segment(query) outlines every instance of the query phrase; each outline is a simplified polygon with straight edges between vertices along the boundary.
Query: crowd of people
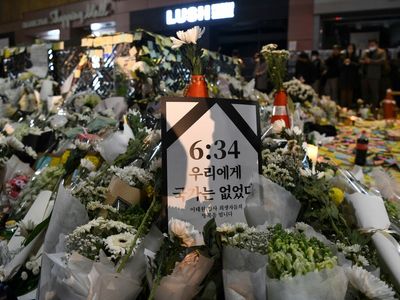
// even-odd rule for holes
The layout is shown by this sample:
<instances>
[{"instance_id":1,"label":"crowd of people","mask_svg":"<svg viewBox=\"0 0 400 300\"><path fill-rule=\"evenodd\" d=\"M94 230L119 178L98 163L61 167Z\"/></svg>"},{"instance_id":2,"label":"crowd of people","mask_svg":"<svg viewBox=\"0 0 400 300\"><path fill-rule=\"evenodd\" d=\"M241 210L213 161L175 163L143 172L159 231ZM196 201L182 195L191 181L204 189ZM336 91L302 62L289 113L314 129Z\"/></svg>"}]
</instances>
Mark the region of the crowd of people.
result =
<instances>
[{"instance_id":1,"label":"crowd of people","mask_svg":"<svg viewBox=\"0 0 400 300\"><path fill-rule=\"evenodd\" d=\"M352 108L357 105L357 99L362 98L364 102L372 107L377 107L382 99L384 99L387 89L400 91L400 50L394 57L390 57L389 51L380 48L377 40L371 39L368 43L368 48L359 52L354 44L350 44L344 49L337 45L333 46L330 56L324 60L320 56L318 51L314 50L311 53L311 58L305 51L298 54L293 75L300 80L307 84L311 85L319 95L328 95L340 105ZM267 65L262 55L256 53L254 57L255 66L254 71L255 85L257 89L265 92L269 92L269 86L267 74Z\"/></svg>"}]
</instances>

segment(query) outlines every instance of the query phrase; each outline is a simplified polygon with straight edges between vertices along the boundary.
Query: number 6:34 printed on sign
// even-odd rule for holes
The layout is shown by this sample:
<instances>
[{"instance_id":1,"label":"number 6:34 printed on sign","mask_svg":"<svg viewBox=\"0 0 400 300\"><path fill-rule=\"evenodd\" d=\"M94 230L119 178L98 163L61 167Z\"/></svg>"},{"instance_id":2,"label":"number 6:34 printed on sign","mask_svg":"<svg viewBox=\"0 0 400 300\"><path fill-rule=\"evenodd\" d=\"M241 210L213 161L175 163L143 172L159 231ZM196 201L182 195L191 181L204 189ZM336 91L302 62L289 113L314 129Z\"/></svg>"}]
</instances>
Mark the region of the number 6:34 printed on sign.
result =
<instances>
[{"instance_id":1,"label":"number 6:34 printed on sign","mask_svg":"<svg viewBox=\"0 0 400 300\"><path fill-rule=\"evenodd\" d=\"M214 150L215 145L215 151L214 155L208 154L204 157L207 159L211 159L213 157L216 159L224 159L228 155L232 155L236 159L239 157L240 153L238 149L238 140L233 141L233 142L229 148L226 148L226 142L223 140L217 140L212 144L206 144L205 147L207 149ZM204 156L204 152L203 148L199 145L203 140L198 140L191 145L189 153L191 158L195 160L201 160Z\"/></svg>"}]
</instances>

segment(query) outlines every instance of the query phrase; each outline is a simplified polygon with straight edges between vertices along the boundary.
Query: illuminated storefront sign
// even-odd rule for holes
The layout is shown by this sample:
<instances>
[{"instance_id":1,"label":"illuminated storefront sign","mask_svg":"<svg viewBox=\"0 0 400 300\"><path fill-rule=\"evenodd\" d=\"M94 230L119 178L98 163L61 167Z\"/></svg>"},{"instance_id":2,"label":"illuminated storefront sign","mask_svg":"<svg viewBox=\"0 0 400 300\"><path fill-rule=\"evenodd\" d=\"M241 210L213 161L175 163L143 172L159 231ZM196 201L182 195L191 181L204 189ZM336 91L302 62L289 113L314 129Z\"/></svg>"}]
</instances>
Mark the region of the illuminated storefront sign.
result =
<instances>
[{"instance_id":1,"label":"illuminated storefront sign","mask_svg":"<svg viewBox=\"0 0 400 300\"><path fill-rule=\"evenodd\" d=\"M52 10L47 17L37 19L24 22L22 22L22 28L29 28L52 24L61 24L65 28L70 27L71 22L76 21L82 22L86 20L95 18L108 16L111 12L111 0L103 0L100 4L91 3L87 4L85 11L72 11L63 13L58 9Z\"/></svg>"},{"instance_id":2,"label":"illuminated storefront sign","mask_svg":"<svg viewBox=\"0 0 400 300\"><path fill-rule=\"evenodd\" d=\"M197 22L214 20L225 19L234 17L235 2L225 2L207 5L192 6L185 8L170 9L166 11L166 24L171 25L189 23L193 23Z\"/></svg>"}]
</instances>

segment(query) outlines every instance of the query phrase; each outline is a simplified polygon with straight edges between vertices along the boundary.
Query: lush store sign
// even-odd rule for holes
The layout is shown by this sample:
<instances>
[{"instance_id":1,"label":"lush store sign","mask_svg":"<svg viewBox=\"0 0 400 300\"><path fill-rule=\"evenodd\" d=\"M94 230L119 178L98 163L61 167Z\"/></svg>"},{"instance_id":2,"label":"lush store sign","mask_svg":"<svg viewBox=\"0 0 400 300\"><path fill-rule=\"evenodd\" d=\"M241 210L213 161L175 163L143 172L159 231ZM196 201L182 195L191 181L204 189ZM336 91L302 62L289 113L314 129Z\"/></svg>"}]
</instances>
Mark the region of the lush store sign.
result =
<instances>
[{"instance_id":1,"label":"lush store sign","mask_svg":"<svg viewBox=\"0 0 400 300\"><path fill-rule=\"evenodd\" d=\"M192 6L184 8L168 9L166 12L166 24L171 25L207 21L223 19L234 18L235 2L225 2L212 4L208 5L204 5Z\"/></svg>"},{"instance_id":2,"label":"lush store sign","mask_svg":"<svg viewBox=\"0 0 400 300\"><path fill-rule=\"evenodd\" d=\"M22 28L31 28L45 25L56 24L61 24L63 28L69 28L72 21L78 21L82 23L84 20L107 16L112 13L111 6L111 0L105 0L100 3L91 3L87 4L85 10L71 11L63 13L61 10L57 9L51 11L47 17L36 19L28 21L22 23Z\"/></svg>"}]
</instances>

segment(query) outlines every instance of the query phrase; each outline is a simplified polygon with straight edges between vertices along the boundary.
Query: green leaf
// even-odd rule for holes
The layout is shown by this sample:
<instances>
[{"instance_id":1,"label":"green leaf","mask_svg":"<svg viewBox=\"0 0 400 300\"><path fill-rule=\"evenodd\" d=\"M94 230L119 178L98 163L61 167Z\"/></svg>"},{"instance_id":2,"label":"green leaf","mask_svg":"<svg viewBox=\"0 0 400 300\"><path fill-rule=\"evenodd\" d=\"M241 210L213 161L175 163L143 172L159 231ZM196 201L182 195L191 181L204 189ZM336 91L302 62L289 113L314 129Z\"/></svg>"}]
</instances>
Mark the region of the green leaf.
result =
<instances>
[{"instance_id":1,"label":"green leaf","mask_svg":"<svg viewBox=\"0 0 400 300\"><path fill-rule=\"evenodd\" d=\"M42 231L48 227L50 221L51 215L50 216L36 226L33 230L28 236L24 242L24 246L26 246L38 236Z\"/></svg>"}]
</instances>

